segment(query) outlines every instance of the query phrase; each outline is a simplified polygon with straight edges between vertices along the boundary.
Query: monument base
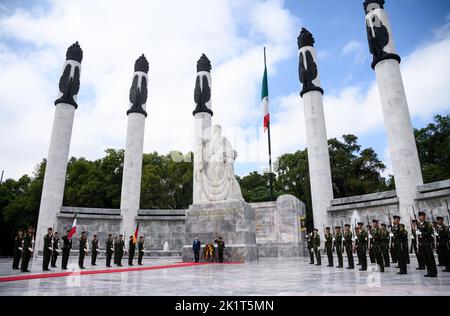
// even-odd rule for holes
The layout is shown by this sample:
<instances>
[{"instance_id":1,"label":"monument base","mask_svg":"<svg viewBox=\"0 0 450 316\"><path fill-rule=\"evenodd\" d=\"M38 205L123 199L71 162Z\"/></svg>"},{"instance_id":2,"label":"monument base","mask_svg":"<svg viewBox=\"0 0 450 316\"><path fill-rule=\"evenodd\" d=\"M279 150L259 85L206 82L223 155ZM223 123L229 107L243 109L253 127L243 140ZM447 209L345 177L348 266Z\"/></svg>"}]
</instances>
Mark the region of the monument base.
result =
<instances>
[{"instance_id":1,"label":"monument base","mask_svg":"<svg viewBox=\"0 0 450 316\"><path fill-rule=\"evenodd\" d=\"M218 237L222 237L222 239L225 243L224 258L224 262L246 262L253 261L258 259L258 252L256 242L255 210L245 201L237 200L231 200L229 201L223 201L191 205L186 214L185 226L186 234L186 240L185 245L182 250L182 256L183 262L190 262L194 261L194 255L192 249L192 243L197 236L202 244L202 249L200 255L200 260L204 262L203 251L205 244L213 244L216 249L213 260L218 262L218 253L217 246L214 242Z\"/></svg>"}]
</instances>

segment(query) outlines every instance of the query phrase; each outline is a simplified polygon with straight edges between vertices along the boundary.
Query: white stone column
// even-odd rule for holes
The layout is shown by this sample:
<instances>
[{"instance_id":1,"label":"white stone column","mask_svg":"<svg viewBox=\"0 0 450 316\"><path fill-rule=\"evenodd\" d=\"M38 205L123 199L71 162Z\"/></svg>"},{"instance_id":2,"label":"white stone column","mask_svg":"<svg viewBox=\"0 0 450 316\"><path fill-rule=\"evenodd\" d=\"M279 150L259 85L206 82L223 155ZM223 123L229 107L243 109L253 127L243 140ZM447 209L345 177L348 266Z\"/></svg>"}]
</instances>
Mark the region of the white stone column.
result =
<instances>
[{"instance_id":1,"label":"white stone column","mask_svg":"<svg viewBox=\"0 0 450 316\"><path fill-rule=\"evenodd\" d=\"M194 142L193 187L193 204L200 203L202 189L201 178L200 174L204 164L203 147L206 141L211 139L212 134L211 127L213 114L212 109L211 96L212 78L210 73L211 69L211 64L208 58L203 54L197 63L197 72L196 85L194 93L194 99L197 105L193 113L194 117Z\"/></svg>"},{"instance_id":2,"label":"white stone column","mask_svg":"<svg viewBox=\"0 0 450 316\"><path fill-rule=\"evenodd\" d=\"M78 106L76 102L80 81L80 73L82 57L82 51L77 42L70 47L67 51L63 74L60 80L59 87L59 97L55 102L55 111L48 154L47 159L42 192L38 221L38 225L36 235L34 256L37 256L38 252L42 251L43 243L43 237L47 232L47 228L51 227L56 228L57 219L57 215L63 204L64 191L68 159L75 111Z\"/></svg>"},{"instance_id":3,"label":"white stone column","mask_svg":"<svg viewBox=\"0 0 450 316\"><path fill-rule=\"evenodd\" d=\"M135 230L135 218L140 207L141 180L142 172L143 150L144 141L145 121L147 115L146 108L148 89L147 90L148 77L147 75L149 67L148 62L143 54L135 63L135 69L132 86L130 90L130 107L127 112L128 118L127 132L123 170L123 175L121 195L121 203L120 207L122 216L121 233L125 233L130 236ZM129 236L124 236L125 241Z\"/></svg>"},{"instance_id":4,"label":"white stone column","mask_svg":"<svg viewBox=\"0 0 450 316\"><path fill-rule=\"evenodd\" d=\"M323 231L322 226L328 224L328 215L327 210L333 197L332 183L330 162L323 104L323 91L320 85L320 79L316 63L317 59L313 36L306 29L302 29L298 41L300 51L299 56L300 65L299 70L299 76L303 86L301 94L303 100L307 141L308 158L313 211L314 226L321 232Z\"/></svg>"},{"instance_id":5,"label":"white stone column","mask_svg":"<svg viewBox=\"0 0 450 316\"><path fill-rule=\"evenodd\" d=\"M423 185L423 180L408 105L400 69L401 58L397 55L390 25L387 15L384 9L384 1L378 0L367 0L364 4L366 15L366 27L368 35L370 51L373 55L372 67L375 70L387 136L397 194L400 205L400 215L405 223L413 216L412 208L418 185Z\"/></svg>"}]
</instances>

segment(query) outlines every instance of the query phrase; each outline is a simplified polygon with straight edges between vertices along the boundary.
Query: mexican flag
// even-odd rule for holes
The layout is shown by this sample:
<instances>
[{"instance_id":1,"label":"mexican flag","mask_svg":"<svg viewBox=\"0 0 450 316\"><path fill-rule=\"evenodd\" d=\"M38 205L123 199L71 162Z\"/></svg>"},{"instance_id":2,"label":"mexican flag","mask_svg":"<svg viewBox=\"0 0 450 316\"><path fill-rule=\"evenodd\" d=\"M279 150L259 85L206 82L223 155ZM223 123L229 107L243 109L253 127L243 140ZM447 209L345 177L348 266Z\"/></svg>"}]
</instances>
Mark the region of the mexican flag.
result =
<instances>
[{"instance_id":1,"label":"mexican flag","mask_svg":"<svg viewBox=\"0 0 450 316\"><path fill-rule=\"evenodd\" d=\"M264 74L262 84L261 99L264 118L263 122L264 130L265 132L269 127L270 120L269 109L269 99L268 86L267 71L267 67L265 63L265 65Z\"/></svg>"},{"instance_id":2,"label":"mexican flag","mask_svg":"<svg viewBox=\"0 0 450 316\"><path fill-rule=\"evenodd\" d=\"M72 236L76 233L77 219L77 213L75 212L73 221L72 226L68 234L68 239L72 238Z\"/></svg>"},{"instance_id":3,"label":"mexican flag","mask_svg":"<svg viewBox=\"0 0 450 316\"><path fill-rule=\"evenodd\" d=\"M133 236L133 243L136 244L138 237L139 226L140 222L138 222L137 225L135 232Z\"/></svg>"}]
</instances>

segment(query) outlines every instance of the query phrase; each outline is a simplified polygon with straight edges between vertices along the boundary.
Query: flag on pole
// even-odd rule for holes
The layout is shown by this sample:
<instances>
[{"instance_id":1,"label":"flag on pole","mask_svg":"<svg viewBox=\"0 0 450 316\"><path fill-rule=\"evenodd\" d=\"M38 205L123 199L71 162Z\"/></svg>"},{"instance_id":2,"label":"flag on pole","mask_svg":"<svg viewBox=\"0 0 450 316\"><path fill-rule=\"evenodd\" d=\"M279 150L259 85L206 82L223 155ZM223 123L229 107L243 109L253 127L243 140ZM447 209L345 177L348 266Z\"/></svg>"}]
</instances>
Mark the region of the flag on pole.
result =
<instances>
[{"instance_id":1,"label":"flag on pole","mask_svg":"<svg viewBox=\"0 0 450 316\"><path fill-rule=\"evenodd\" d=\"M264 118L263 127L264 125L264 133L269 127L270 120L269 109L269 96L268 83L267 72L266 59L265 61L264 70L264 74L262 84L261 99Z\"/></svg>"},{"instance_id":2,"label":"flag on pole","mask_svg":"<svg viewBox=\"0 0 450 316\"><path fill-rule=\"evenodd\" d=\"M139 226L140 222L138 220L137 226L135 232L133 236L133 243L136 244L138 237Z\"/></svg>"},{"instance_id":3,"label":"flag on pole","mask_svg":"<svg viewBox=\"0 0 450 316\"><path fill-rule=\"evenodd\" d=\"M74 217L73 221L72 226L68 234L68 239L72 238L72 236L76 233L77 219L77 212L75 212L74 215Z\"/></svg>"}]
</instances>

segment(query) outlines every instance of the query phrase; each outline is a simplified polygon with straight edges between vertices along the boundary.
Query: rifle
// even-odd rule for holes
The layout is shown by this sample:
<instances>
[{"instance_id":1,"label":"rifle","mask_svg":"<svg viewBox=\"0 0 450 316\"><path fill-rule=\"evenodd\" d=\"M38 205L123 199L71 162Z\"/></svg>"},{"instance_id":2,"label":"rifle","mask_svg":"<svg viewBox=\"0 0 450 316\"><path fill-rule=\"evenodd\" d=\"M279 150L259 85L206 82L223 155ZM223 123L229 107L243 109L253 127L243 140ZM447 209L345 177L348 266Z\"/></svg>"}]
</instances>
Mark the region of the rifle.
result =
<instances>
[{"instance_id":1,"label":"rifle","mask_svg":"<svg viewBox=\"0 0 450 316\"><path fill-rule=\"evenodd\" d=\"M434 217L432 209L430 209L431 213L432 221L433 234L434 240L434 248L436 249L437 247L436 232L434 225L435 220Z\"/></svg>"},{"instance_id":2,"label":"rifle","mask_svg":"<svg viewBox=\"0 0 450 316\"><path fill-rule=\"evenodd\" d=\"M389 224L389 249L391 249L392 245L392 221L390 213L390 211L388 208Z\"/></svg>"},{"instance_id":3,"label":"rifle","mask_svg":"<svg viewBox=\"0 0 450 316\"><path fill-rule=\"evenodd\" d=\"M446 200L447 213L448 213L447 220L449 227L450 225L450 212L448 202L448 200Z\"/></svg>"},{"instance_id":4,"label":"rifle","mask_svg":"<svg viewBox=\"0 0 450 316\"><path fill-rule=\"evenodd\" d=\"M332 233L333 237L332 248L332 252L336 251L335 250L335 236L336 238L335 233L334 223L332 223Z\"/></svg>"},{"instance_id":5,"label":"rifle","mask_svg":"<svg viewBox=\"0 0 450 316\"><path fill-rule=\"evenodd\" d=\"M354 221L353 232L353 236L355 243L355 245L353 247L353 253L356 253L356 244L357 246L356 237L357 239L356 232L356 217Z\"/></svg>"},{"instance_id":6,"label":"rifle","mask_svg":"<svg viewBox=\"0 0 450 316\"><path fill-rule=\"evenodd\" d=\"M369 226L370 226L369 218L368 213L366 214L368 233L368 250L370 250L371 246L371 231Z\"/></svg>"}]
</instances>

